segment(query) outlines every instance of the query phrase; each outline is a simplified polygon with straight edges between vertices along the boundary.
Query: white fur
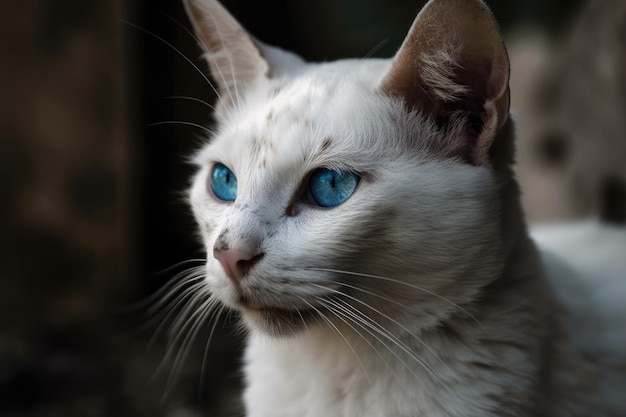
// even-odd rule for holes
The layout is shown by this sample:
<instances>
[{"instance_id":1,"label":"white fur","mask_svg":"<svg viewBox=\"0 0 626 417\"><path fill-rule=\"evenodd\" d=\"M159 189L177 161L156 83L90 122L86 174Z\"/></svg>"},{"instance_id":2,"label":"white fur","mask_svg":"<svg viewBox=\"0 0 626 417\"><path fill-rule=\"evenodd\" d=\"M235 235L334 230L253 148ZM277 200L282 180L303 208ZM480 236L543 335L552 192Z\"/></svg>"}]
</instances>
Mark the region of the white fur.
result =
<instances>
[{"instance_id":1,"label":"white fur","mask_svg":"<svg viewBox=\"0 0 626 417\"><path fill-rule=\"evenodd\" d=\"M552 400L559 405L560 388L538 379L536 372L574 373L572 385L576 385L576 362L563 364L567 369L539 369L553 364L541 364L541 349L551 349L550 330L545 325L552 311L533 252L521 233L511 254L505 253L500 220L499 185L490 170L435 158L419 145L408 147L404 138L417 130L425 142L438 134L427 122L416 118L404 125L391 122L389 115L407 116L398 104L375 94L376 81L387 63L350 61L306 67L295 79L278 79L251 91L219 129L219 133L198 157L200 169L190 197L199 223L211 222L211 232L203 235L209 254L218 235L227 227L232 231L231 245L253 236L263 242L264 260L244 282L263 303L304 307L298 297L311 301L325 292L306 283L314 278L330 288L341 289L332 274L308 271L302 267L325 267L347 242L374 258L377 252L359 247L377 246L377 236L359 236L360 222L379 221L398 249L390 259L363 259L369 273L400 279L427 288L430 294L362 278L362 287L394 296L408 307L401 309L372 297L362 297L398 321L401 327L378 316L382 327L407 345L401 349L370 328L380 340L352 322L358 333L343 321L331 317L335 328L324 323L287 337L268 336L250 311L243 312L251 331L246 357L246 405L250 417L307 416L474 416L507 415L494 403L508 396L516 416ZM329 211L303 205L296 217L283 216L285 209L308 172L319 166L347 168L372 174L371 181L364 178L356 193L343 205ZM219 161L230 167L239 179L239 197L233 205L217 201L206 192L206 180L211 161ZM207 257L207 279L213 291L223 302L238 309L235 292L216 259ZM492 300L488 306L475 305L483 287L505 272L523 277L502 300ZM452 316L457 320L459 336L443 336L432 327ZM327 152L319 152L323 139L331 136L336 144ZM426 370L408 355L414 351L431 369ZM568 415L544 404L545 415ZM537 384L545 384L551 398L543 399ZM375 217L395 208L397 218ZM586 410L585 400L578 398L573 409ZM375 317L374 312L355 304L362 313ZM282 91L272 99L271 91L281 85ZM472 311L462 313L452 303ZM274 112L275 121L268 122L268 113ZM294 285L281 284L282 280L291 280ZM513 346L528 346L527 352Z\"/></svg>"},{"instance_id":2,"label":"white fur","mask_svg":"<svg viewBox=\"0 0 626 417\"><path fill-rule=\"evenodd\" d=\"M553 257L542 258L556 277L546 281L538 254L527 233L519 207L516 185L509 171L467 164L438 153L436 143L447 142L456 131L444 132L418 112L410 112L401 101L380 93L378 86L390 64L384 60L351 60L309 65L282 52L279 61L290 63L271 78L260 78L237 93L238 101L232 105L219 104L217 133L195 158L199 168L189 196L207 251L206 281L214 296L227 306L239 310L250 333L245 356L245 403L248 417L509 416L626 416L626 407L617 388L625 386L624 336L623 279L610 277L619 294L581 280L568 267ZM321 167L355 171L363 177L354 194L342 205L329 209L316 207L305 200L302 190L310 172ZM218 239L232 247L256 250L265 255L235 287L211 252ZM238 199L228 204L213 197L208 184L210 169L216 161L229 167L238 179ZM284 325L242 302L242 296L256 306L289 309L312 317ZM583 338L575 326L580 318L594 331ZM361 275L337 273L337 268ZM600 339L605 350L596 350Z\"/></svg>"}]
</instances>

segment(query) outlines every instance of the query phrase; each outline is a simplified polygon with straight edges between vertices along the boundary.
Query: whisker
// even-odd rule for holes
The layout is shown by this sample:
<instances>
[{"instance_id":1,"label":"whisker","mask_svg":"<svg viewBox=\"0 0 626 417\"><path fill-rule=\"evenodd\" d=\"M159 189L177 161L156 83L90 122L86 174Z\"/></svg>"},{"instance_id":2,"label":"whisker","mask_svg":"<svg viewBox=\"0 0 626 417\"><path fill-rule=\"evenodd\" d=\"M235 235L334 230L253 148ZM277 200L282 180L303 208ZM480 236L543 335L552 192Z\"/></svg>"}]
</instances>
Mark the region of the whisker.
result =
<instances>
[{"instance_id":1,"label":"whisker","mask_svg":"<svg viewBox=\"0 0 626 417\"><path fill-rule=\"evenodd\" d=\"M189 326L189 329L181 328L178 333L177 338L184 334L185 334L180 343L172 343L167 356L166 362L171 362L169 374L166 383L164 391L164 397L167 398L171 392L172 387L177 380L182 370L184 362L199 330L202 326L203 320L206 316L206 311L204 305L198 308L197 313L191 316L186 323L185 327ZM178 351L174 355L174 350ZM193 317L197 315L197 319ZM174 356L174 360L170 358Z\"/></svg>"},{"instance_id":2,"label":"whisker","mask_svg":"<svg viewBox=\"0 0 626 417\"><path fill-rule=\"evenodd\" d=\"M211 88L216 95L219 101L222 101L221 97L217 89L213 85L209 79L199 67L181 51L169 42L163 38L156 34L150 31L139 26L122 19L121 18L121 22L128 25L149 35L152 36L162 42L173 50L179 55L195 69L207 83Z\"/></svg>"},{"instance_id":3,"label":"whisker","mask_svg":"<svg viewBox=\"0 0 626 417\"><path fill-rule=\"evenodd\" d=\"M166 285L167 293L163 294L164 290L157 291L158 296L152 298L157 298L149 308L150 311L158 310L163 304L167 302L184 286L193 283L194 286L200 283L194 281L204 280L205 276L205 272L203 267L192 267L175 275ZM177 283L171 281L181 280Z\"/></svg>"},{"instance_id":4,"label":"whisker","mask_svg":"<svg viewBox=\"0 0 626 417\"><path fill-rule=\"evenodd\" d=\"M178 262L164 269L157 271L156 274L159 275L166 274L170 272L174 269L179 267L185 265L192 263L202 263L206 262L206 258L191 258L193 259L189 259Z\"/></svg>"},{"instance_id":5,"label":"whisker","mask_svg":"<svg viewBox=\"0 0 626 417\"><path fill-rule=\"evenodd\" d=\"M200 314L196 306L199 302L202 307L207 300L202 299L207 295L200 292L193 294L194 299L190 302L187 305L183 310L177 317L174 323L170 326L168 334L170 338L175 335L173 334L177 331L179 336L183 330L189 325L190 321ZM209 295L208 301L214 302L214 299ZM177 343L176 338L173 343Z\"/></svg>"},{"instance_id":6,"label":"whisker","mask_svg":"<svg viewBox=\"0 0 626 417\"><path fill-rule=\"evenodd\" d=\"M195 276L190 276L186 281L177 284L166 294L158 300L154 302L152 306L148 307L148 312L155 315L177 307L186 296L199 290L205 286L203 275L199 275ZM182 288L189 284L189 287L182 289Z\"/></svg>"},{"instance_id":7,"label":"whisker","mask_svg":"<svg viewBox=\"0 0 626 417\"><path fill-rule=\"evenodd\" d=\"M148 349L151 348L162 329L166 326L181 304L189 299L194 299L197 295L197 290L202 288L203 284L198 283L187 289L174 301L171 304L167 309L164 317L159 325L148 343ZM179 311L179 316L181 313Z\"/></svg>"},{"instance_id":8,"label":"whisker","mask_svg":"<svg viewBox=\"0 0 626 417\"><path fill-rule=\"evenodd\" d=\"M152 374L151 381L155 379L157 375L161 374L166 366L166 364L170 362L170 359L173 354L173 350L180 336L180 330L175 338L171 335L174 331L171 325L169 330L170 336L167 345L166 351L158 366ZM185 298L191 297L190 305L195 306L202 301L200 296L196 293L190 293L192 294L187 294ZM172 308L163 322L159 326L156 332L159 332L176 308ZM184 311L178 313L178 318L182 315L187 315L189 310L185 309ZM150 340L148 348L152 345L157 334L155 331L155 336ZM181 302L180 298L177 304Z\"/></svg>"},{"instance_id":9,"label":"whisker","mask_svg":"<svg viewBox=\"0 0 626 417\"><path fill-rule=\"evenodd\" d=\"M385 329L365 314L352 306L348 303L338 298L337 301L343 304L347 310L354 312L352 313L361 318L366 325L391 342L398 347L421 366L437 381L444 385L445 385L444 381L437 375L430 365L415 352L393 334ZM389 347L385 343L385 346Z\"/></svg>"},{"instance_id":10,"label":"whisker","mask_svg":"<svg viewBox=\"0 0 626 417\"><path fill-rule=\"evenodd\" d=\"M198 304L203 305L202 301L198 296L188 303L193 307L194 312L190 314L189 309L187 309L179 314L178 318L184 317L184 322L182 326L170 326L166 352L157 370L157 373L161 371L165 364L170 362L175 350L184 334L188 326L193 325L193 319L202 311L198 308Z\"/></svg>"},{"instance_id":11,"label":"whisker","mask_svg":"<svg viewBox=\"0 0 626 417\"><path fill-rule=\"evenodd\" d=\"M347 316L339 310L341 306L331 300L325 300L320 297L316 297L319 302L326 308L330 311L335 313L335 316L340 319L343 323L352 329L356 334L360 336L363 341L369 345L372 349L380 358L385 364L389 370L394 372L387 361L376 347L360 332L352 325L346 320ZM362 329L367 330L360 326ZM371 336L371 332L367 331L369 332Z\"/></svg>"},{"instance_id":12,"label":"whisker","mask_svg":"<svg viewBox=\"0 0 626 417\"><path fill-rule=\"evenodd\" d=\"M302 314L299 309L296 308L296 312L297 312L303 324L304 328L308 330L308 326L305 319L304 318Z\"/></svg>"},{"instance_id":13,"label":"whisker","mask_svg":"<svg viewBox=\"0 0 626 417\"><path fill-rule=\"evenodd\" d=\"M177 321L170 328L170 338L166 352L155 373L156 374L162 371L166 364L170 362L176 348L179 344L181 337L184 340L180 344L181 348L185 346L185 342L201 320L193 320L197 317L206 314L206 310L212 308L215 304L215 300L210 296L206 299L202 300L203 294L195 293L193 299L185 310L179 314ZM183 338L184 334L191 325L188 334ZM172 364L176 365L178 361L177 358ZM181 326L181 318L184 322ZM178 353L175 357L178 358ZM194 311L190 313L191 309Z\"/></svg>"},{"instance_id":14,"label":"whisker","mask_svg":"<svg viewBox=\"0 0 626 417\"><path fill-rule=\"evenodd\" d=\"M382 280L409 287L433 296L453 306L466 315L480 326L483 331L488 335L486 330L475 316L458 304L432 291L416 285L414 284L387 277L371 274L348 271L326 268L308 268L308 269L317 271L356 276L362 277Z\"/></svg>"},{"instance_id":15,"label":"whisker","mask_svg":"<svg viewBox=\"0 0 626 417\"><path fill-rule=\"evenodd\" d=\"M195 97L187 96L165 96L164 99L179 99L192 101L200 103L214 111L215 111L215 107L208 102L204 100Z\"/></svg>"},{"instance_id":16,"label":"whisker","mask_svg":"<svg viewBox=\"0 0 626 417\"><path fill-rule=\"evenodd\" d=\"M166 294L159 299L154 302L153 305L148 308L148 311L156 313L157 312L164 307L164 304L168 303L184 286L189 285L191 286L183 291L187 292L194 291L201 288L205 285L203 281L205 277L203 273L199 275L191 275L183 282L177 284Z\"/></svg>"},{"instance_id":17,"label":"whisker","mask_svg":"<svg viewBox=\"0 0 626 417\"><path fill-rule=\"evenodd\" d=\"M449 369L445 361L431 348L421 338L416 335L409 329L401 323L378 309L363 301L349 295L343 292L326 287L325 289L339 295L350 299L368 308L391 322L403 330L418 342L436 358L445 366ZM312 284L312 285L324 288L324 287L317 284Z\"/></svg>"},{"instance_id":18,"label":"whisker","mask_svg":"<svg viewBox=\"0 0 626 417\"><path fill-rule=\"evenodd\" d=\"M170 287L176 285L176 287L184 286L188 282L187 274L190 276L195 272L197 272L196 268L201 268L199 267L192 267L178 273L164 284L157 291L141 300L119 308L117 313L122 314L144 309L161 297L166 292L175 290ZM197 260L186 260L178 263L162 271L156 272L159 274L167 273L173 269L186 263L191 263Z\"/></svg>"},{"instance_id":19,"label":"whisker","mask_svg":"<svg viewBox=\"0 0 626 417\"><path fill-rule=\"evenodd\" d=\"M347 308L337 305L335 306L343 311L343 315L368 333L381 344L394 356L400 361L403 365L416 379L422 383L422 377L415 372L412 367L408 365L400 355L396 352L384 341L370 330L369 331L368 327L382 336L402 349L403 344L375 323L361 313L355 310L349 304L345 304ZM403 348L410 358L414 360L428 371L428 369L420 358L415 356L409 351Z\"/></svg>"},{"instance_id":20,"label":"whisker","mask_svg":"<svg viewBox=\"0 0 626 417\"><path fill-rule=\"evenodd\" d=\"M148 343L147 350L151 349L152 346L158 335L169 318L176 310L176 306L172 306L152 314L154 315L149 319L132 333L140 333L149 329L157 325L157 328L154 332ZM181 301L176 304L180 304Z\"/></svg>"},{"instance_id":21,"label":"whisker","mask_svg":"<svg viewBox=\"0 0 626 417\"><path fill-rule=\"evenodd\" d=\"M186 26L176 19L170 15L166 13L162 12L163 15L171 20L180 27L194 40L200 45L204 45L202 41L193 31L189 30ZM232 61L230 55L228 55L229 63L231 68L231 72L233 76L234 86L237 98L237 106L239 102L238 90L236 84L236 79ZM219 66L215 65L223 81L226 87L228 84ZM225 46L218 26L213 22L216 29L221 40L222 46ZM207 54L208 58L215 61L212 54ZM232 95L229 89L229 93L231 100L235 105Z\"/></svg>"},{"instance_id":22,"label":"whisker","mask_svg":"<svg viewBox=\"0 0 626 417\"><path fill-rule=\"evenodd\" d=\"M125 333L128 335L133 335L141 333L156 326L156 330L153 334L148 343L147 348L149 350L160 332L162 327L167 323L167 319L175 312L178 306L185 299L187 294L203 287L205 283L196 281L203 281L205 274L196 268L191 268L179 273L165 284L158 291L142 300L123 309L119 314L128 314L134 311L144 311L146 316L142 322ZM190 286L187 288L180 292L185 286ZM175 297L178 301L170 301Z\"/></svg>"},{"instance_id":23,"label":"whisker","mask_svg":"<svg viewBox=\"0 0 626 417\"><path fill-rule=\"evenodd\" d=\"M219 65L215 65L229 94L231 101L235 107L240 108L240 99L238 90L237 85L237 79L231 54L229 53L224 54L228 60L229 65L232 77L233 85L235 92L235 99L230 90L229 85ZM215 29L220 40L223 51L228 49L225 44L224 39L219 26L211 13L208 17L212 20ZM213 54L209 54L210 59L214 60Z\"/></svg>"},{"instance_id":24,"label":"whisker","mask_svg":"<svg viewBox=\"0 0 626 417\"><path fill-rule=\"evenodd\" d=\"M384 39L372 48L363 58L369 58L374 54L380 50L389 40L390 39Z\"/></svg>"},{"instance_id":25,"label":"whisker","mask_svg":"<svg viewBox=\"0 0 626 417\"><path fill-rule=\"evenodd\" d=\"M150 127L164 125L184 125L193 127L204 130L212 135L216 134L215 133L214 131L207 127L196 123L185 121L180 121L173 120L169 121L165 121L150 123L146 125L146 126Z\"/></svg>"},{"instance_id":26,"label":"whisker","mask_svg":"<svg viewBox=\"0 0 626 417\"><path fill-rule=\"evenodd\" d=\"M177 19L169 14L165 12L161 11L161 15L162 15L169 19L185 31L191 38L197 42L197 43L202 44L202 42L198 36L192 31L190 30L182 23Z\"/></svg>"},{"instance_id":27,"label":"whisker","mask_svg":"<svg viewBox=\"0 0 626 417\"><path fill-rule=\"evenodd\" d=\"M374 296L383 300L391 304L393 304L403 308L404 309L409 309L406 305L399 302L383 295L377 292L368 290L366 289L355 286L342 282L335 283L341 286L349 288Z\"/></svg>"},{"instance_id":28,"label":"whisker","mask_svg":"<svg viewBox=\"0 0 626 417\"><path fill-rule=\"evenodd\" d=\"M371 380L360 358L352 346L347 339L331 320L326 317L320 310L315 307L310 303L301 297L297 297L309 307L318 313L323 320L332 327L343 340L351 351L355 357L363 371L366 378L369 384L372 385Z\"/></svg>"},{"instance_id":29,"label":"whisker","mask_svg":"<svg viewBox=\"0 0 626 417\"><path fill-rule=\"evenodd\" d=\"M226 307L222 304L218 304L218 308L217 311L213 317L208 320L213 320L213 324L209 333L206 340L203 355L201 366L200 380L198 398L200 399L202 398L203 386L204 376L205 378L206 363L211 342L214 334L221 315Z\"/></svg>"},{"instance_id":30,"label":"whisker","mask_svg":"<svg viewBox=\"0 0 626 417\"><path fill-rule=\"evenodd\" d=\"M166 392L168 392L168 385L173 386L179 375L193 345L193 343L196 339L206 320L214 312L215 300L209 297L198 310L201 311L187 332L187 334L180 345L180 348L172 365L172 371L166 387ZM190 320L194 320L192 317Z\"/></svg>"}]
</instances>

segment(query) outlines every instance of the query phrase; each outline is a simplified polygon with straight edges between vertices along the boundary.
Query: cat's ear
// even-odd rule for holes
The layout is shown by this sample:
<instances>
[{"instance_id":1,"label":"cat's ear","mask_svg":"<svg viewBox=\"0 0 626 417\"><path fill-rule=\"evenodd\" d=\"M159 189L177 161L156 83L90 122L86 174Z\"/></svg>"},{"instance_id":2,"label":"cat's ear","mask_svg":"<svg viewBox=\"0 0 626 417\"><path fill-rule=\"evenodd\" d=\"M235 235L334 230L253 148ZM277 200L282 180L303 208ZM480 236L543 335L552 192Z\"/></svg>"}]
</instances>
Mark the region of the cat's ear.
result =
<instances>
[{"instance_id":1,"label":"cat's ear","mask_svg":"<svg viewBox=\"0 0 626 417\"><path fill-rule=\"evenodd\" d=\"M237 101L240 94L245 91L246 87L262 79L267 79L275 73L280 73L281 69L276 67L287 67L297 65L301 60L293 54L263 44L252 37L222 5L215 0L183 0L187 13L197 35L205 51L206 55L213 78L218 85L222 101L227 105L232 105Z\"/></svg>"},{"instance_id":2,"label":"cat's ear","mask_svg":"<svg viewBox=\"0 0 626 417\"><path fill-rule=\"evenodd\" d=\"M416 18L403 44L393 60L390 68L381 81L380 88L384 93L399 97L410 107L431 117L439 125L450 130L455 129L460 138L444 145L443 151L474 165L489 165L489 152L496 135L508 119L509 103L509 60L496 22L486 5L481 0L430 0Z\"/></svg>"}]
</instances>

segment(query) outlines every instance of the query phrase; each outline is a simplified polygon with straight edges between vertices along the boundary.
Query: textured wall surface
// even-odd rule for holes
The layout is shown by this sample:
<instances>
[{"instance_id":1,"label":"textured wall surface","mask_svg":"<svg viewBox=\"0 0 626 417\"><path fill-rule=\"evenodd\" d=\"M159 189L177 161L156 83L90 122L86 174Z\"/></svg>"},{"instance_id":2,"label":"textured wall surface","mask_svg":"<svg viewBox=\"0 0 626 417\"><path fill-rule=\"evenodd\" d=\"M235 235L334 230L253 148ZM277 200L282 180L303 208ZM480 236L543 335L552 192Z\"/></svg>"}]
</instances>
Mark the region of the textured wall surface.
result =
<instances>
[{"instance_id":1,"label":"textured wall surface","mask_svg":"<svg viewBox=\"0 0 626 417\"><path fill-rule=\"evenodd\" d=\"M54 415L62 410L69 415L100 415L110 410L124 410L122 389L123 365L115 356L110 346L113 321L108 317L111 307L134 291L137 283L130 278L136 266L133 254L136 239L129 192L138 174L128 170L133 153L127 110L122 87L123 68L120 29L113 23L121 13L121 1L15 1L3 1L0 34L0 81L2 96L0 103L0 173L2 190L0 253L0 415Z\"/></svg>"}]
</instances>

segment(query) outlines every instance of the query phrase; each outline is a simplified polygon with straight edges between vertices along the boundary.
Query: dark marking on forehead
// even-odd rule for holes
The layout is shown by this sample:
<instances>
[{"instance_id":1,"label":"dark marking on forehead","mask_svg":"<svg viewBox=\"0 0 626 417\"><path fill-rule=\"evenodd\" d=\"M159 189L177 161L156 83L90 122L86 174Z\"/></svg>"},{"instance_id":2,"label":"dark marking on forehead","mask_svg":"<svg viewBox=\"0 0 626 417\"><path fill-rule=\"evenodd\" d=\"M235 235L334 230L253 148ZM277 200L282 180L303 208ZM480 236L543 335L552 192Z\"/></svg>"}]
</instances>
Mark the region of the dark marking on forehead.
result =
<instances>
[{"instance_id":1,"label":"dark marking on forehead","mask_svg":"<svg viewBox=\"0 0 626 417\"><path fill-rule=\"evenodd\" d=\"M282 90L282 86L278 86L273 89L271 94L275 97L279 95Z\"/></svg>"},{"instance_id":2,"label":"dark marking on forehead","mask_svg":"<svg viewBox=\"0 0 626 417\"><path fill-rule=\"evenodd\" d=\"M256 163L259 168L266 168L269 164L269 160L273 152L275 152L275 148L276 146L272 139L266 136L252 136L250 143L250 148L249 152L250 156Z\"/></svg>"},{"instance_id":3,"label":"dark marking on forehead","mask_svg":"<svg viewBox=\"0 0 626 417\"><path fill-rule=\"evenodd\" d=\"M273 109L270 109L266 117L267 122L269 123L273 122L275 118L275 114Z\"/></svg>"},{"instance_id":4,"label":"dark marking on forehead","mask_svg":"<svg viewBox=\"0 0 626 417\"><path fill-rule=\"evenodd\" d=\"M262 141L259 137L255 136L251 138L250 147L250 154L254 159L258 155L260 154L262 146Z\"/></svg>"},{"instance_id":5,"label":"dark marking on forehead","mask_svg":"<svg viewBox=\"0 0 626 417\"><path fill-rule=\"evenodd\" d=\"M326 137L323 141L321 146L320 151L325 151L331 146L333 142L332 138L328 137Z\"/></svg>"},{"instance_id":6,"label":"dark marking on forehead","mask_svg":"<svg viewBox=\"0 0 626 417\"><path fill-rule=\"evenodd\" d=\"M234 207L235 209L240 211L244 211L248 210L251 206L250 203L246 202L247 203L240 203L237 201L236 200ZM227 228L226 230L228 230Z\"/></svg>"}]
</instances>

